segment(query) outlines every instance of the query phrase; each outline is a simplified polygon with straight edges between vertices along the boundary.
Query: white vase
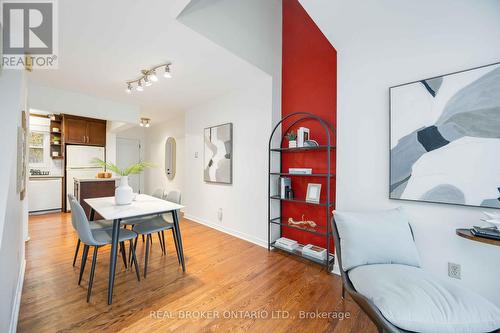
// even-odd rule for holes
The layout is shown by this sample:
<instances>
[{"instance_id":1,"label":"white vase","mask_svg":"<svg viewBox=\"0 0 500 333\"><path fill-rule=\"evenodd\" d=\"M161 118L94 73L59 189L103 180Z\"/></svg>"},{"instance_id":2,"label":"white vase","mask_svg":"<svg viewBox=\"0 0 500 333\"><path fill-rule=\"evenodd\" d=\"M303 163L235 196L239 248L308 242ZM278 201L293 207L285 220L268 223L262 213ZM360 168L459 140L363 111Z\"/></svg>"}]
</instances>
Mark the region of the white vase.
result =
<instances>
[{"instance_id":1,"label":"white vase","mask_svg":"<svg viewBox=\"0 0 500 333\"><path fill-rule=\"evenodd\" d=\"M120 178L120 182L119 186L115 189L115 203L118 205L127 205L132 203L133 199L133 190L128 184L128 176L123 176Z\"/></svg>"},{"instance_id":2,"label":"white vase","mask_svg":"<svg viewBox=\"0 0 500 333\"><path fill-rule=\"evenodd\" d=\"M289 143L289 148L296 148L297 146L297 141L295 140L290 140Z\"/></svg>"}]
</instances>

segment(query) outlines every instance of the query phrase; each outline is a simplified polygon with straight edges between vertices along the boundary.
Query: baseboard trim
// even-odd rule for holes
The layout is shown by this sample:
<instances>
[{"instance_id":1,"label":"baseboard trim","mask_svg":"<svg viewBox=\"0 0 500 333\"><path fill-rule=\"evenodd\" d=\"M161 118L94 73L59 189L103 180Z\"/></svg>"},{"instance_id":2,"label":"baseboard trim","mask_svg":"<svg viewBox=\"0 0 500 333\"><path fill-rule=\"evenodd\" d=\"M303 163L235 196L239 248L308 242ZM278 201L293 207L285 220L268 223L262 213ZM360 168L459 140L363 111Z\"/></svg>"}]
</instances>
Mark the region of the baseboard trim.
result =
<instances>
[{"instance_id":1,"label":"baseboard trim","mask_svg":"<svg viewBox=\"0 0 500 333\"><path fill-rule=\"evenodd\" d=\"M24 279L26 264L25 258L23 258L21 262L20 270L18 276L18 282L16 288L16 292L14 301L14 305L12 310L10 324L9 329L9 333L15 333L17 330L17 326L18 320L21 301Z\"/></svg>"},{"instance_id":2,"label":"baseboard trim","mask_svg":"<svg viewBox=\"0 0 500 333\"><path fill-rule=\"evenodd\" d=\"M186 213L184 213L184 218L217 230L241 239L252 243L259 246L263 247L267 249L267 241L262 240L255 237L235 230L206 220Z\"/></svg>"}]
</instances>

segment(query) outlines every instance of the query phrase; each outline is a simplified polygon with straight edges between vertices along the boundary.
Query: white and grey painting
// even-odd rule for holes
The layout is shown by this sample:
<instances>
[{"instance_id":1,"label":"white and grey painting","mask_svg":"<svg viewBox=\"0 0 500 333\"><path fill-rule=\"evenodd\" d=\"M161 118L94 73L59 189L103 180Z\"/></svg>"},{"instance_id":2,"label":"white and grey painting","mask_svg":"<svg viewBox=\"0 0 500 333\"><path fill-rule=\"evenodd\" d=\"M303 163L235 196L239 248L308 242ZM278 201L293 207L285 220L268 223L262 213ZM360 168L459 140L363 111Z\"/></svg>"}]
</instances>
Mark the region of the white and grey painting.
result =
<instances>
[{"instance_id":1,"label":"white and grey painting","mask_svg":"<svg viewBox=\"0 0 500 333\"><path fill-rule=\"evenodd\" d=\"M500 208L500 63L471 70L420 81L391 88L390 150L390 198L486 207Z\"/></svg>"},{"instance_id":2,"label":"white and grey painting","mask_svg":"<svg viewBox=\"0 0 500 333\"><path fill-rule=\"evenodd\" d=\"M232 123L229 123L204 129L204 181L209 182L232 184L232 158L233 150Z\"/></svg>"}]
</instances>

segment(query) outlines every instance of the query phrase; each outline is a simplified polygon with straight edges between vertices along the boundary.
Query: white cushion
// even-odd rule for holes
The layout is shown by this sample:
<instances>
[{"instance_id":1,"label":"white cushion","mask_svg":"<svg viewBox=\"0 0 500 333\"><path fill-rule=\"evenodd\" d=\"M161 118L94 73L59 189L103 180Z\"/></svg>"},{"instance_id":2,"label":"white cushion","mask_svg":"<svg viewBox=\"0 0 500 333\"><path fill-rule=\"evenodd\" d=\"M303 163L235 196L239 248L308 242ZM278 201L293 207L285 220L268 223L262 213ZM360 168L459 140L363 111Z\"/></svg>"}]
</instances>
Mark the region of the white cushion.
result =
<instances>
[{"instance_id":1,"label":"white cushion","mask_svg":"<svg viewBox=\"0 0 500 333\"><path fill-rule=\"evenodd\" d=\"M337 226L341 244L341 250L342 268L346 271L357 266L369 264L404 264L418 267L420 266L418 253L412 236L408 218L406 217L401 208L389 210L363 213L334 211L334 215Z\"/></svg>"},{"instance_id":2,"label":"white cushion","mask_svg":"<svg viewBox=\"0 0 500 333\"><path fill-rule=\"evenodd\" d=\"M490 332L500 328L500 309L484 298L447 280L439 279L419 268L404 265L384 264L376 264L356 267L347 273L357 291L372 301L379 309L385 318L399 328L415 332L430 332L434 333L449 332Z\"/></svg>"}]
</instances>

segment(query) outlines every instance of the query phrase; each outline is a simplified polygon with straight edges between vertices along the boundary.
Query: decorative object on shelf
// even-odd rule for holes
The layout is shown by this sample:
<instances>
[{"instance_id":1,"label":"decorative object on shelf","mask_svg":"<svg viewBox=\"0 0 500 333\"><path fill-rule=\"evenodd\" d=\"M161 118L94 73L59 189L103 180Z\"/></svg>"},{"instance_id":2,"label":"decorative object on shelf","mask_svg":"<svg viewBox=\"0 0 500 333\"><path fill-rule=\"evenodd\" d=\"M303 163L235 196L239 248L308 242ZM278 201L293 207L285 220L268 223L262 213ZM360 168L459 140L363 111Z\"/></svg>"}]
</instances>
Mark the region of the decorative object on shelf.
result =
<instances>
[{"instance_id":1,"label":"decorative object on shelf","mask_svg":"<svg viewBox=\"0 0 500 333\"><path fill-rule=\"evenodd\" d=\"M52 157L59 157L59 152L55 151L52 152Z\"/></svg>"},{"instance_id":2,"label":"decorative object on shelf","mask_svg":"<svg viewBox=\"0 0 500 333\"><path fill-rule=\"evenodd\" d=\"M149 128L151 125L151 119L149 118L140 118L140 124L139 122L140 127L142 127Z\"/></svg>"},{"instance_id":3,"label":"decorative object on shelf","mask_svg":"<svg viewBox=\"0 0 500 333\"><path fill-rule=\"evenodd\" d=\"M298 242L294 240L293 240L283 237L279 238L275 241L275 246L276 246L285 250L290 251L294 251L298 246Z\"/></svg>"},{"instance_id":4,"label":"decorative object on shelf","mask_svg":"<svg viewBox=\"0 0 500 333\"><path fill-rule=\"evenodd\" d=\"M320 260L325 260L327 255L327 251L324 248L310 244L306 244L302 249L302 255L305 256L311 257Z\"/></svg>"},{"instance_id":5,"label":"decorative object on shelf","mask_svg":"<svg viewBox=\"0 0 500 333\"><path fill-rule=\"evenodd\" d=\"M319 184L309 183L307 189L306 200L307 202L318 203L320 202L321 184Z\"/></svg>"},{"instance_id":6,"label":"decorative object on shelf","mask_svg":"<svg viewBox=\"0 0 500 333\"><path fill-rule=\"evenodd\" d=\"M390 198L408 200L497 208L500 208L497 189L500 184L500 174L496 167L500 162L498 151L500 147L500 63L390 87ZM429 124L429 119L435 120Z\"/></svg>"},{"instance_id":7,"label":"decorative object on shelf","mask_svg":"<svg viewBox=\"0 0 500 333\"><path fill-rule=\"evenodd\" d=\"M52 130L52 132L56 133L60 133L60 129L56 127L53 127Z\"/></svg>"},{"instance_id":8,"label":"decorative object on shelf","mask_svg":"<svg viewBox=\"0 0 500 333\"><path fill-rule=\"evenodd\" d=\"M175 176L176 172L176 142L174 138L172 137L168 137L165 143L165 173L167 177L169 180L173 180Z\"/></svg>"},{"instance_id":9,"label":"decorative object on shelf","mask_svg":"<svg viewBox=\"0 0 500 333\"><path fill-rule=\"evenodd\" d=\"M281 198L284 199L290 199L287 195L292 188L291 182L291 178L287 177L280 177L279 180L279 193Z\"/></svg>"},{"instance_id":10,"label":"decorative object on shelf","mask_svg":"<svg viewBox=\"0 0 500 333\"><path fill-rule=\"evenodd\" d=\"M293 218L290 217L288 220L288 225L294 226L300 228L307 229L305 230L315 231L315 229L317 225L314 221L310 220L304 220L304 213L302 216L302 220L300 221L294 221Z\"/></svg>"},{"instance_id":11,"label":"decorative object on shelf","mask_svg":"<svg viewBox=\"0 0 500 333\"><path fill-rule=\"evenodd\" d=\"M304 147L304 142L310 139L310 130L307 128L303 127L299 127L298 131L297 132L297 147Z\"/></svg>"},{"instance_id":12,"label":"decorative object on shelf","mask_svg":"<svg viewBox=\"0 0 500 333\"><path fill-rule=\"evenodd\" d=\"M294 199L294 193L292 189L290 188L286 188L285 198L288 199Z\"/></svg>"},{"instance_id":13,"label":"decorative object on shelf","mask_svg":"<svg viewBox=\"0 0 500 333\"><path fill-rule=\"evenodd\" d=\"M105 168L110 170L120 176L120 184L115 190L115 201L117 205L126 205L131 204L134 198L133 190L128 184L128 176L134 174L139 174L145 169L149 167L153 167L152 163L146 162L142 162L131 165L124 169L120 169L119 167L112 163L106 162L100 159L96 158L93 161L97 166Z\"/></svg>"},{"instance_id":14,"label":"decorative object on shelf","mask_svg":"<svg viewBox=\"0 0 500 333\"><path fill-rule=\"evenodd\" d=\"M292 174L312 174L312 168L289 168L289 173Z\"/></svg>"},{"instance_id":15,"label":"decorative object on shelf","mask_svg":"<svg viewBox=\"0 0 500 333\"><path fill-rule=\"evenodd\" d=\"M163 76L166 78L172 78L171 71L171 65L170 61L169 63L165 63L160 65L155 66L149 69L141 70L141 75L136 79L125 82L127 86L125 90L126 93L131 94L134 87L133 85L136 84L136 90L142 92L144 88L152 85L152 82L158 81L157 71L164 68Z\"/></svg>"},{"instance_id":16,"label":"decorative object on shelf","mask_svg":"<svg viewBox=\"0 0 500 333\"><path fill-rule=\"evenodd\" d=\"M317 141L313 140L306 140L303 145L303 147L319 147L319 145Z\"/></svg>"},{"instance_id":17,"label":"decorative object on shelf","mask_svg":"<svg viewBox=\"0 0 500 333\"><path fill-rule=\"evenodd\" d=\"M233 144L233 123L227 123L221 125L210 127L204 129L204 181L208 182L228 184L232 184L232 166Z\"/></svg>"},{"instance_id":18,"label":"decorative object on shelf","mask_svg":"<svg viewBox=\"0 0 500 333\"><path fill-rule=\"evenodd\" d=\"M286 137L289 141L288 147L291 148L295 148L297 147L297 143L296 138L297 140L297 134L292 130L286 134Z\"/></svg>"}]
</instances>

